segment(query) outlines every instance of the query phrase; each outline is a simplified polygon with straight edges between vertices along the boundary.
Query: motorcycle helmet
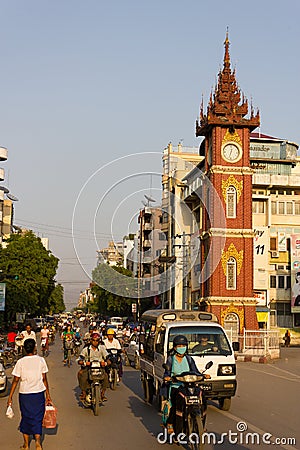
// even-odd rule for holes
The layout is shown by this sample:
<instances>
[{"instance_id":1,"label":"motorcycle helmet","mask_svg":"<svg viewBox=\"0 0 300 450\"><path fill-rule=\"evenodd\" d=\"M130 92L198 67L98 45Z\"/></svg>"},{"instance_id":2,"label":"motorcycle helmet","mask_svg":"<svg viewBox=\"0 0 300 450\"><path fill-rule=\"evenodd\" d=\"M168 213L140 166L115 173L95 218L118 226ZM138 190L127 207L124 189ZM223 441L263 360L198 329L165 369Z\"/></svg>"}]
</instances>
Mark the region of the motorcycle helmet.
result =
<instances>
[{"instance_id":1,"label":"motorcycle helmet","mask_svg":"<svg viewBox=\"0 0 300 450\"><path fill-rule=\"evenodd\" d=\"M94 332L91 334L91 338L94 339L100 339L101 337L99 332Z\"/></svg>"},{"instance_id":2,"label":"motorcycle helmet","mask_svg":"<svg viewBox=\"0 0 300 450\"><path fill-rule=\"evenodd\" d=\"M109 335L113 334L114 335L115 334L115 330L111 328L107 330L107 335Z\"/></svg>"},{"instance_id":3,"label":"motorcycle helmet","mask_svg":"<svg viewBox=\"0 0 300 450\"><path fill-rule=\"evenodd\" d=\"M182 335L178 335L174 337L173 342L173 347L176 347L178 345L183 345L188 346L188 341L186 337L187 336Z\"/></svg>"}]
</instances>

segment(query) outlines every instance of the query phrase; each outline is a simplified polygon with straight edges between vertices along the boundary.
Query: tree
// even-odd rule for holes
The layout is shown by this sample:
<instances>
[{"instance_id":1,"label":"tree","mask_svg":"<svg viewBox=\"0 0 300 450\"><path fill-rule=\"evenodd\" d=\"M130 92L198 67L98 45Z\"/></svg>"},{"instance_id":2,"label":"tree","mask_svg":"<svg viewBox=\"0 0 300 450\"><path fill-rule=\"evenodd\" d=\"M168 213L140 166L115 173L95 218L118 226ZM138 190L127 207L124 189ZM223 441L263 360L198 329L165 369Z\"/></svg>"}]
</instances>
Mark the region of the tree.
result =
<instances>
[{"instance_id":1,"label":"tree","mask_svg":"<svg viewBox=\"0 0 300 450\"><path fill-rule=\"evenodd\" d=\"M114 314L123 316L131 314L131 305L133 302L132 298L135 297L137 280L132 277L132 272L121 266L109 266L106 264L100 264L93 270L92 275L93 281L92 292L95 298L94 307L101 315L109 315ZM119 274L123 275L121 283ZM117 295L122 291L124 295ZM117 294L113 292L119 292Z\"/></svg>"},{"instance_id":2,"label":"tree","mask_svg":"<svg viewBox=\"0 0 300 450\"><path fill-rule=\"evenodd\" d=\"M25 312L32 315L40 315L49 313L52 306L58 302L59 305L63 304L62 293L62 288L56 288L54 278L56 274L59 260L49 251L44 248L40 238L37 237L30 231L23 234L12 234L6 242L5 247L0 247L0 273L2 281L6 283L6 304L5 309L6 321L14 321L16 312ZM17 275L18 279L14 279Z\"/></svg>"},{"instance_id":3,"label":"tree","mask_svg":"<svg viewBox=\"0 0 300 450\"><path fill-rule=\"evenodd\" d=\"M52 291L50 296L49 299L49 313L51 314L60 313L64 311L65 309L65 305L63 300L64 296L64 290L62 285L61 284L57 284Z\"/></svg>"}]
</instances>

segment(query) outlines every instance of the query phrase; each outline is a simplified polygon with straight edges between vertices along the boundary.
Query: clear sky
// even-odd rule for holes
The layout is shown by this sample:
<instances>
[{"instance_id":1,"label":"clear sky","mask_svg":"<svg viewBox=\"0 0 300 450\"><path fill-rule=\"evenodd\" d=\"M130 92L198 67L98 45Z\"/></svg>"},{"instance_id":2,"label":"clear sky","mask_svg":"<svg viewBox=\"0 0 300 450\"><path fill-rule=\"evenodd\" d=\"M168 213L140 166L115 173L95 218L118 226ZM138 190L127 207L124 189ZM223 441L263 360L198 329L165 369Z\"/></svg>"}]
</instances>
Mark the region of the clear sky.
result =
<instances>
[{"instance_id":1,"label":"clear sky","mask_svg":"<svg viewBox=\"0 0 300 450\"><path fill-rule=\"evenodd\" d=\"M67 308L76 305L80 291L87 286L87 278L77 261L72 239L72 216L79 256L92 268L96 263L96 246L105 246L111 235L115 240L133 229L144 193L149 192L157 199L159 194L162 149L171 141L175 146L181 139L188 147L200 144L195 137L195 124L202 96L206 105L223 60L226 28L229 27L230 54L240 88L261 114L261 132L300 143L300 113L299 0L276 2L270 0L245 2L235 0L207 2L196 0L153 0L149 2L138 0L93 1L61 0L1 0L0 54L1 58L0 85L0 144L9 150L9 160L1 164L6 173L5 185L19 200L15 205L15 223L32 229L41 236L49 237L51 250L61 260L57 279L64 283ZM156 159L152 154L136 157L126 155L156 151ZM119 158L124 158L102 169L104 165Z\"/></svg>"}]
</instances>

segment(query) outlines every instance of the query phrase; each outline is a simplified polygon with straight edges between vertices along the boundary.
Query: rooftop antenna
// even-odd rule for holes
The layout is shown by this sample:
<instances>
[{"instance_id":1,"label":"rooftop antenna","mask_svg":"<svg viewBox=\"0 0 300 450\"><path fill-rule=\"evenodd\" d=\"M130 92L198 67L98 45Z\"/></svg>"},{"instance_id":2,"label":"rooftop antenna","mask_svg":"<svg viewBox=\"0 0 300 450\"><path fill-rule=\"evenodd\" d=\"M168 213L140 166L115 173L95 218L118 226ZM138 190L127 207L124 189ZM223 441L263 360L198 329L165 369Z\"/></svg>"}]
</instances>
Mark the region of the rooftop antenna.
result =
<instances>
[{"instance_id":1,"label":"rooftop antenna","mask_svg":"<svg viewBox=\"0 0 300 450\"><path fill-rule=\"evenodd\" d=\"M10 199L11 201L15 201L14 202L19 200L17 197L12 194L8 193L6 195L8 199Z\"/></svg>"},{"instance_id":2,"label":"rooftop antenna","mask_svg":"<svg viewBox=\"0 0 300 450\"><path fill-rule=\"evenodd\" d=\"M152 198L152 197L145 194L144 197L145 197L147 201L147 205L149 208L150 204L151 203L155 203L156 201L156 200Z\"/></svg>"}]
</instances>

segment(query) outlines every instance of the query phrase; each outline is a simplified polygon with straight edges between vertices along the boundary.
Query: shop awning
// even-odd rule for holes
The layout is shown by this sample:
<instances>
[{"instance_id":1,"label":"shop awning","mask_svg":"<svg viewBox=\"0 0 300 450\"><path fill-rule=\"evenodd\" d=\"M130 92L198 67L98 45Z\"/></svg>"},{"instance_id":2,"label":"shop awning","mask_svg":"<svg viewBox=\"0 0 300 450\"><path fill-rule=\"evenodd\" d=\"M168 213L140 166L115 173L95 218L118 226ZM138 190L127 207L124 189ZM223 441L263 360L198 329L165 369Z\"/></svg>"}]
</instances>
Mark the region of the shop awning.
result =
<instances>
[{"instance_id":1,"label":"shop awning","mask_svg":"<svg viewBox=\"0 0 300 450\"><path fill-rule=\"evenodd\" d=\"M268 314L270 313L263 311L265 312L256 312L257 316L258 323L259 322L267 322L268 320Z\"/></svg>"}]
</instances>

